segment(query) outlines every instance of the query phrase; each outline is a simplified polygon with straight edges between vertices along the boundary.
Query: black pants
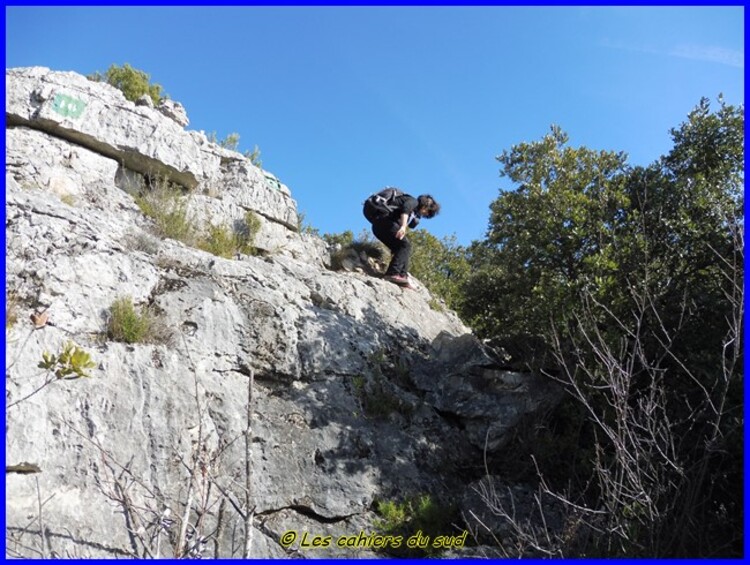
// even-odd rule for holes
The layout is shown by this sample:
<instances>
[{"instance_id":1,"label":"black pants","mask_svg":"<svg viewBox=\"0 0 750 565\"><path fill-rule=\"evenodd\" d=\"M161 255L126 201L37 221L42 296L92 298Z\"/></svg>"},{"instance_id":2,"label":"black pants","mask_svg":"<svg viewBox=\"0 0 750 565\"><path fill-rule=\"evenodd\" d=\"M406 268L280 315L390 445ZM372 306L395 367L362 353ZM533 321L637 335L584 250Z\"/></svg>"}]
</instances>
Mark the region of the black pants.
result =
<instances>
[{"instance_id":1,"label":"black pants","mask_svg":"<svg viewBox=\"0 0 750 565\"><path fill-rule=\"evenodd\" d=\"M372 224L372 231L376 238L388 247L392 254L392 259L385 274L386 276L395 275L407 276L411 250L411 244L406 236L400 240L396 238L396 234L400 227L400 224L389 219L386 219L377 221Z\"/></svg>"}]
</instances>

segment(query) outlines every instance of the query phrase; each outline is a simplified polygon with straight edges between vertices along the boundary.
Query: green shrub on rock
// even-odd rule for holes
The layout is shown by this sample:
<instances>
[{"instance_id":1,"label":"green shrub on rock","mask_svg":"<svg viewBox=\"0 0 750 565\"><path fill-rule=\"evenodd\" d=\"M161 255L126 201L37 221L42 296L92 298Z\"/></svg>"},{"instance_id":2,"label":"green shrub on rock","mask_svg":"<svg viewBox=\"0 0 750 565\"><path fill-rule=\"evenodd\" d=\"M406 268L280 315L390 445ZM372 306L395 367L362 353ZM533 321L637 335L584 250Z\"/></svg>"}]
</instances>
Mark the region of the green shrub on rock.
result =
<instances>
[{"instance_id":1,"label":"green shrub on rock","mask_svg":"<svg viewBox=\"0 0 750 565\"><path fill-rule=\"evenodd\" d=\"M90 80L97 82L105 82L119 89L128 100L135 102L145 94L149 95L155 105L168 96L162 92L162 87L158 84L150 84L150 75L142 71L134 68L127 63L120 67L114 64L102 75L98 71L87 77Z\"/></svg>"}]
</instances>

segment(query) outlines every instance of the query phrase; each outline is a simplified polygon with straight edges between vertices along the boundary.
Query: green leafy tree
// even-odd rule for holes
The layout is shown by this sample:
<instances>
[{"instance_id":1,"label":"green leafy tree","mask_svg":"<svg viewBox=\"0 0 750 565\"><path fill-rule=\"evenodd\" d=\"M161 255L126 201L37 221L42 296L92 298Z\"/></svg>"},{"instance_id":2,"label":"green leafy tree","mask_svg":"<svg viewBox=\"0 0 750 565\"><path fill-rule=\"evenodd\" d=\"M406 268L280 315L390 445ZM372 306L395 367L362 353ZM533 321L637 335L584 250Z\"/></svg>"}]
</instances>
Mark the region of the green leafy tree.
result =
<instances>
[{"instance_id":1,"label":"green leafy tree","mask_svg":"<svg viewBox=\"0 0 750 565\"><path fill-rule=\"evenodd\" d=\"M633 206L629 245L623 247L625 271L632 274L623 280L636 289L635 297L649 301L641 322L643 350L650 363L664 373L668 417L684 474L668 477L680 486L661 529L673 548L703 555L726 555L742 551L742 510L737 489L742 477L742 425L737 416L743 408L742 337L744 302L744 108L727 105L719 98L719 110L712 113L708 99L703 98L684 123L671 131L674 146L668 155L648 169L635 171L628 187Z\"/></svg>"},{"instance_id":2,"label":"green leafy tree","mask_svg":"<svg viewBox=\"0 0 750 565\"><path fill-rule=\"evenodd\" d=\"M457 243L455 236L450 236L439 239L423 229L411 231L408 236L412 243L414 251L410 263L411 272L435 295L443 299L450 308L456 309L462 297L462 286L469 274L469 266L465 248Z\"/></svg>"},{"instance_id":3,"label":"green leafy tree","mask_svg":"<svg viewBox=\"0 0 750 565\"><path fill-rule=\"evenodd\" d=\"M97 71L97 72L87 77L91 80L99 82L106 82L122 91L126 99L134 102L147 93L155 105L168 96L162 92L162 87L158 84L150 84L150 75L142 71L134 68L127 63L121 67L113 64L103 75Z\"/></svg>"},{"instance_id":4,"label":"green leafy tree","mask_svg":"<svg viewBox=\"0 0 750 565\"><path fill-rule=\"evenodd\" d=\"M584 505L604 509L602 530L610 533L597 542L596 551L607 556L730 556L742 553L742 334L744 274L744 108L727 105L721 98L716 112L704 98L680 126L672 130L673 150L648 167L627 167L624 154L567 147L567 137L558 127L539 142L518 144L498 157L505 175L519 187L504 193L493 203L487 238L469 249L470 272L461 309L485 338L537 334L550 353L544 364L548 375L561 381L588 416L594 453L589 469L597 479L584 493Z\"/></svg>"},{"instance_id":5,"label":"green leafy tree","mask_svg":"<svg viewBox=\"0 0 750 565\"><path fill-rule=\"evenodd\" d=\"M520 187L504 193L491 205L490 227L486 241L475 243L469 250L473 272L467 283L462 311L478 331L488 336L524 334L537 334L553 320L564 323L577 303L577 294L584 287L597 284L602 292L606 291L608 281L618 267L613 252L613 241L620 229L622 208L628 203L623 189L626 167L624 154L566 146L569 138L560 128L553 126L550 134L538 142L519 144L497 158L503 166L501 173Z\"/></svg>"}]
</instances>

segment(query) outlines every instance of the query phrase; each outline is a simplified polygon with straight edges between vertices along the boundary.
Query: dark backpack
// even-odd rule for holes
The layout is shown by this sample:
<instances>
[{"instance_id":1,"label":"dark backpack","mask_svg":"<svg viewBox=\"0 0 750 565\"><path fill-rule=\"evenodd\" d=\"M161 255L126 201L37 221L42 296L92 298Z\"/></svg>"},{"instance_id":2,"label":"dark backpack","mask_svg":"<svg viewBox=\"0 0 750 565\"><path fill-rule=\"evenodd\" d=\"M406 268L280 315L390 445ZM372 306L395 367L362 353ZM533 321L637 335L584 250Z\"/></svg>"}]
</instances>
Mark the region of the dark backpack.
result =
<instances>
[{"instance_id":1,"label":"dark backpack","mask_svg":"<svg viewBox=\"0 0 750 565\"><path fill-rule=\"evenodd\" d=\"M404 193L398 189L391 187L387 187L381 191L372 195L365 201L363 211L365 217L372 223L383 219L390 216L394 211L398 209L398 204L395 203L395 198L404 194Z\"/></svg>"}]
</instances>

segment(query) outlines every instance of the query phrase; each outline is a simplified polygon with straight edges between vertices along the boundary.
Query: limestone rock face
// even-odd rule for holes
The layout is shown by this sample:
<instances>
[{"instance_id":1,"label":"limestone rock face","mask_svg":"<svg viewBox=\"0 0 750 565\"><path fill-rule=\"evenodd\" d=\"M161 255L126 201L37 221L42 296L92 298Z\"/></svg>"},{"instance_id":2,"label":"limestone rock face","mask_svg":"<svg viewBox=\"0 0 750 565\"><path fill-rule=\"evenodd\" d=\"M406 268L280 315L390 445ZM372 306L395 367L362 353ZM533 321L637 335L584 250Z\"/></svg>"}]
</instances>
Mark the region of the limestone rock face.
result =
<instances>
[{"instance_id":1,"label":"limestone rock face","mask_svg":"<svg viewBox=\"0 0 750 565\"><path fill-rule=\"evenodd\" d=\"M337 537L377 532L376 502L424 494L446 501L459 497L480 468L484 450L500 450L519 418L556 402L559 393L534 376L507 372L452 311L434 310L428 290L408 291L364 274L330 271L325 242L296 230L296 207L287 187L236 153L223 150L154 109L127 102L116 89L74 74L36 68L6 70L6 461L16 471L6 473L7 557L244 556L246 519L251 522L249 554L254 557L382 556L366 545L337 547ZM194 222L232 223L249 210L259 215L258 254L224 258L159 235L132 196L153 169L193 191L188 209ZM127 298L153 321L147 338L130 343L116 341L109 329L115 301ZM330 546L304 547L304 533L332 538ZM27 463L40 472L15 472Z\"/></svg>"},{"instance_id":2,"label":"limestone rock face","mask_svg":"<svg viewBox=\"0 0 750 565\"><path fill-rule=\"evenodd\" d=\"M433 355L416 369L414 377L415 385L425 394L425 398L435 409L456 417L462 421L465 428L466 439L478 448L496 452L502 449L523 418L549 406L551 400L559 396L559 388L541 376L510 371L498 368L501 361L494 356L471 335L467 334L456 337L450 334L444 334L432 341ZM441 374L442 378L437 380L432 377L436 374Z\"/></svg>"},{"instance_id":3,"label":"limestone rock face","mask_svg":"<svg viewBox=\"0 0 750 565\"><path fill-rule=\"evenodd\" d=\"M156 106L157 110L183 127L189 126L189 120L184 107L178 102L168 99L164 99Z\"/></svg>"},{"instance_id":4,"label":"limestone rock face","mask_svg":"<svg viewBox=\"0 0 750 565\"><path fill-rule=\"evenodd\" d=\"M52 71L42 67L6 70L6 121L9 126L23 125L42 131L90 149L114 160L126 168L144 175L162 177L191 189L198 188L208 190L221 186L245 195L238 203L290 227L296 226L296 205L287 192L271 187L260 169L254 167L241 155L209 142L204 133L184 131L187 118L175 102L164 102L158 109L126 100L120 91L105 83L91 81L77 73Z\"/></svg>"}]
</instances>

